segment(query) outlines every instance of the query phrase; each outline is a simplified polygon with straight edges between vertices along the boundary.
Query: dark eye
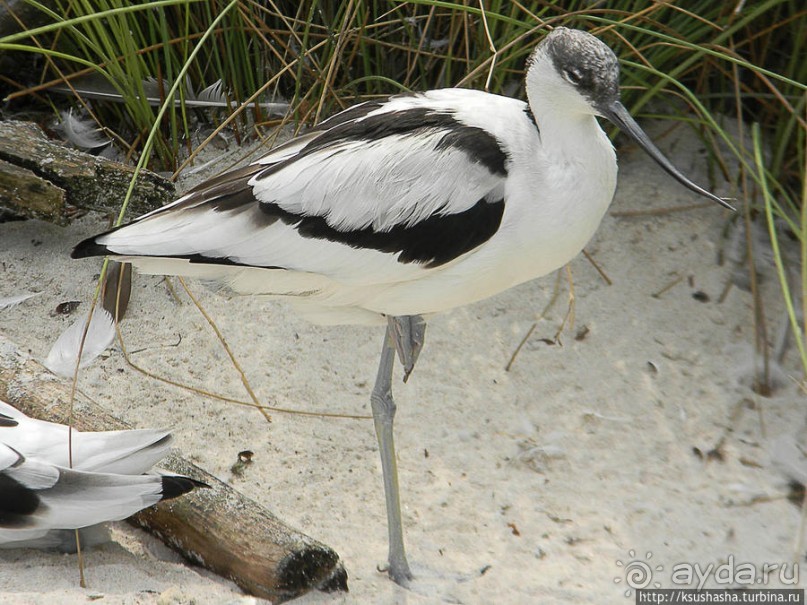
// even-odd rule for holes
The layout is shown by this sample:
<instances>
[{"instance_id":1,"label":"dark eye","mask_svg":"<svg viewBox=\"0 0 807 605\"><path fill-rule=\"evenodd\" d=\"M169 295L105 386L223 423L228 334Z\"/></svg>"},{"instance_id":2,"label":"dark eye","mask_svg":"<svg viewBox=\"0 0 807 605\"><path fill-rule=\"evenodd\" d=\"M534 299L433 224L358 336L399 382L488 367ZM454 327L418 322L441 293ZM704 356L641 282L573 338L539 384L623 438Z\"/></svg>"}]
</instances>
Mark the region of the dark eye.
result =
<instances>
[{"instance_id":1,"label":"dark eye","mask_svg":"<svg viewBox=\"0 0 807 605\"><path fill-rule=\"evenodd\" d=\"M582 82L583 78L583 74L578 70L574 68L570 68L563 71L566 79L574 85L578 85Z\"/></svg>"}]
</instances>

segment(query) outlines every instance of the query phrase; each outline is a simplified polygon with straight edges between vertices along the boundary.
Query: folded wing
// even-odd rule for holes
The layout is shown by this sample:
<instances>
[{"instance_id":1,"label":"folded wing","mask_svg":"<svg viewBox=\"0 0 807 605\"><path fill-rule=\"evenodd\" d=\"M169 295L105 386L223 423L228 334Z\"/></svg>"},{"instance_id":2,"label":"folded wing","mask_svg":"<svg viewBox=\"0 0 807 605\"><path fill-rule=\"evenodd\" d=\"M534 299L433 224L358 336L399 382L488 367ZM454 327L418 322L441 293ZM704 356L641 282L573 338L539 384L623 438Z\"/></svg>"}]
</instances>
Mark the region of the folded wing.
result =
<instances>
[{"instance_id":1,"label":"folded wing","mask_svg":"<svg viewBox=\"0 0 807 605\"><path fill-rule=\"evenodd\" d=\"M361 104L331 118L307 134L273 150L258 162L216 178L171 204L118 229L80 243L73 257L109 254L127 257L158 257L211 266L209 276L220 278L223 268L256 267L313 274L344 283L359 284L410 279L473 251L497 231L504 208L504 183L507 173L507 156L500 143L485 129L465 124L445 101L439 105L427 94ZM148 264L149 272L206 275L190 268L184 272L168 262L164 267ZM474 92L456 90L456 105Z\"/></svg>"}]
</instances>

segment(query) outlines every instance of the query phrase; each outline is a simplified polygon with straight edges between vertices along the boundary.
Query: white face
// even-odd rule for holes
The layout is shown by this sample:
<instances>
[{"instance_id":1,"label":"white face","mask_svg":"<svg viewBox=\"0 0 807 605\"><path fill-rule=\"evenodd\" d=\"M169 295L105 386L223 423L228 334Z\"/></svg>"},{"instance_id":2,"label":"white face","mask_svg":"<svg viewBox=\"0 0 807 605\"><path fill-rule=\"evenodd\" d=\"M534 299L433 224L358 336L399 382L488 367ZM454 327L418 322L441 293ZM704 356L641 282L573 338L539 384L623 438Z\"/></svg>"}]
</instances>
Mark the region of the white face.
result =
<instances>
[{"instance_id":1,"label":"white face","mask_svg":"<svg viewBox=\"0 0 807 605\"><path fill-rule=\"evenodd\" d=\"M541 41L530 58L527 79L528 94L530 89L539 90L542 97L552 99L568 111L578 111L589 114L602 115L601 108L606 107L619 100L619 68L617 58L609 48L595 37L585 32L563 28L556 28Z\"/></svg>"}]
</instances>

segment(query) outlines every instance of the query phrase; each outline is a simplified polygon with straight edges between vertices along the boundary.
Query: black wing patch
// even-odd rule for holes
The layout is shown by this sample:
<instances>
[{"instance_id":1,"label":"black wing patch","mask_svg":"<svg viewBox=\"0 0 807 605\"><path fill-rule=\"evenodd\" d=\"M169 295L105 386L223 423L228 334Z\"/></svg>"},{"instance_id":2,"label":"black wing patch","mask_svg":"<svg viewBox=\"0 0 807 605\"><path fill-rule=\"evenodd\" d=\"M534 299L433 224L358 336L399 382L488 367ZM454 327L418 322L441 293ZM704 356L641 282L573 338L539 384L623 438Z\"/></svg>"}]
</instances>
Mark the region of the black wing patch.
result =
<instances>
[{"instance_id":1,"label":"black wing patch","mask_svg":"<svg viewBox=\"0 0 807 605\"><path fill-rule=\"evenodd\" d=\"M261 203L260 207L268 215L294 227L302 237L320 239L342 243L355 248L373 249L389 253L400 253L397 260L403 263L421 263L431 268L447 263L485 242L498 230L504 212L504 200L499 200L492 203L482 199L469 209L459 213L439 215L433 215L411 226L397 225L386 231L375 231L371 227L342 231L330 226L324 218L319 216L302 216L285 211L276 204Z\"/></svg>"},{"instance_id":2,"label":"black wing patch","mask_svg":"<svg viewBox=\"0 0 807 605\"><path fill-rule=\"evenodd\" d=\"M21 528L33 525L32 516L39 508L42 502L34 491L5 474L0 474L0 528Z\"/></svg>"}]
</instances>

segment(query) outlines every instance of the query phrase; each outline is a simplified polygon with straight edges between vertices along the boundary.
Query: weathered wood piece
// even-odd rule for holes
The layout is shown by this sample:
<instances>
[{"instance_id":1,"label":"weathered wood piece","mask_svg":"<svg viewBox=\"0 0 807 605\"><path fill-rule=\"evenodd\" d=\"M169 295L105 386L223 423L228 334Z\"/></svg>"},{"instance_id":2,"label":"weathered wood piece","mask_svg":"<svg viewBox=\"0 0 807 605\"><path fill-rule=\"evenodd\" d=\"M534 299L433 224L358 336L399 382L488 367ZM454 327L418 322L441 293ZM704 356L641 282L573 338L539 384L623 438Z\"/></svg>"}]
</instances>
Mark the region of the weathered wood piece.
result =
<instances>
[{"instance_id":1,"label":"weathered wood piece","mask_svg":"<svg viewBox=\"0 0 807 605\"><path fill-rule=\"evenodd\" d=\"M35 123L15 121L0 121L0 193L0 207L26 217L44 218L60 224L69 223L71 207L118 214L133 173L132 167L72 149L58 142L50 140ZM174 186L169 180L149 171L140 171L129 206L132 215L138 215L161 206L174 199ZM29 191L63 189L63 197L54 194L31 196Z\"/></svg>"},{"instance_id":2,"label":"weathered wood piece","mask_svg":"<svg viewBox=\"0 0 807 605\"><path fill-rule=\"evenodd\" d=\"M29 218L37 218L61 224L65 215L65 191L28 169L0 160L0 208L13 209L14 214Z\"/></svg>"},{"instance_id":3,"label":"weathered wood piece","mask_svg":"<svg viewBox=\"0 0 807 605\"><path fill-rule=\"evenodd\" d=\"M175 454L165 459L159 466L172 472L186 475L209 484L211 489L198 489L178 499L162 502L136 515L132 521L154 533L187 559L233 581L246 592L278 603L298 596L312 589L330 590L347 590L347 576L338 556L332 549L285 525L271 513L194 464ZM0 333L0 397L32 417L60 423L67 423L70 385L56 378ZM130 428L79 393L76 397L73 410L73 426L80 430L113 430Z\"/></svg>"}]
</instances>

